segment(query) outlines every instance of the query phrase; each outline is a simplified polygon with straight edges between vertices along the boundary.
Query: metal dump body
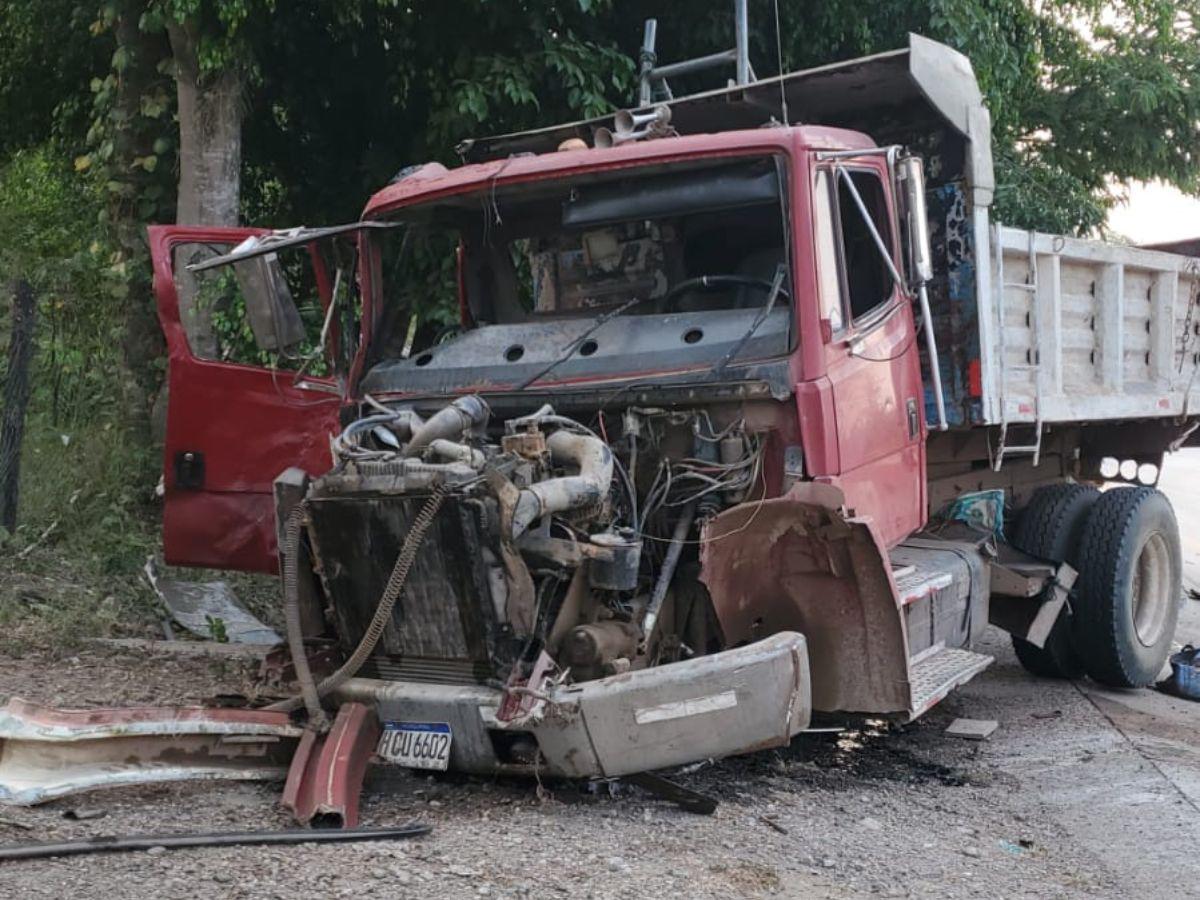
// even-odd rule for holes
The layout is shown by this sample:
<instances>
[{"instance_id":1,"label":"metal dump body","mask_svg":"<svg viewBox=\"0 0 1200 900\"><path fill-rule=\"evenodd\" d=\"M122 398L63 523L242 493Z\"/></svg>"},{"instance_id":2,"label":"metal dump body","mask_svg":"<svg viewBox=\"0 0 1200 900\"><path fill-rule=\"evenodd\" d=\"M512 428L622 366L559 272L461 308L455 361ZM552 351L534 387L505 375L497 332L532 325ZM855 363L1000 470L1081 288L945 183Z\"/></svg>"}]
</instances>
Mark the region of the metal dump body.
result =
<instances>
[{"instance_id":1,"label":"metal dump body","mask_svg":"<svg viewBox=\"0 0 1200 900\"><path fill-rule=\"evenodd\" d=\"M1200 350L1200 310L1200 260L1176 254L1000 227L993 228L990 252L990 290L978 291L982 414L984 424L1055 423L1176 416L1200 409L1195 396L1200 384L1195 377Z\"/></svg>"}]
</instances>

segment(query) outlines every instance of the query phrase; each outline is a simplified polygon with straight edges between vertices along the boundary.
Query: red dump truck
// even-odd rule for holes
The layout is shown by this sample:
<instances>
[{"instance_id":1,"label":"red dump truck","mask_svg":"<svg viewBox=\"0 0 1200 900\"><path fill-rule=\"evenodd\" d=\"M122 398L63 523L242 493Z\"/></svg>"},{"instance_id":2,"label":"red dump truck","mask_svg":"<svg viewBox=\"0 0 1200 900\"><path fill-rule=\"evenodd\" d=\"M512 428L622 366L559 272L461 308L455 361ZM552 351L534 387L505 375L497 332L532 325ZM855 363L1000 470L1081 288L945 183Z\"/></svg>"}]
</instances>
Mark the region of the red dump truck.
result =
<instances>
[{"instance_id":1,"label":"red dump truck","mask_svg":"<svg viewBox=\"0 0 1200 900\"><path fill-rule=\"evenodd\" d=\"M921 36L895 52L756 81L740 48L698 61L659 66L649 27L637 107L593 120L462 142L460 166L414 165L373 196L355 224L286 230L153 227L155 282L170 353L164 536L168 563L282 573L290 644L306 712L314 724L342 704L360 703L379 719L378 759L411 768L612 777L787 744L818 713L854 713L913 720L993 661L974 647L990 623L1010 632L1020 661L1035 675L1140 687L1154 680L1170 649L1182 594L1180 537L1170 503L1153 487L1164 456L1192 434L1200 328L1197 262L1181 256L1004 227L989 216L994 190L988 113L967 58ZM722 89L675 98L670 84L711 63L735 63L737 76Z\"/></svg>"}]
</instances>

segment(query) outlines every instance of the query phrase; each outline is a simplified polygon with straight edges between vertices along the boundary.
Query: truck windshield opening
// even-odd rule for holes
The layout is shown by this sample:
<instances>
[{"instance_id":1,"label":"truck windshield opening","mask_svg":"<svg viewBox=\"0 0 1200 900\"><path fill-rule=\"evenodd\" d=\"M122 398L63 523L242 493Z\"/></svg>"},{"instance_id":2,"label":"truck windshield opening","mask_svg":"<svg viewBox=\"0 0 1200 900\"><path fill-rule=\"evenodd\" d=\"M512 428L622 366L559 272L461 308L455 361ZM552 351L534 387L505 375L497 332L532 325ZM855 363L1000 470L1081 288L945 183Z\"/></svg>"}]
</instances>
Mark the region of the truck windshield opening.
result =
<instances>
[{"instance_id":1,"label":"truck windshield opening","mask_svg":"<svg viewBox=\"0 0 1200 900\"><path fill-rule=\"evenodd\" d=\"M742 161L709 160L679 168L648 167L499 186L406 209L401 215L410 227L372 236L382 287L382 307L370 358L375 370L440 372L437 382L450 388L465 361L488 380L511 386L533 383L553 363L553 375L588 376L669 367L710 367L727 353L767 305L780 266L786 274L768 314L730 362L786 353L790 344L792 315L783 190L787 170L778 159L761 157ZM641 340L629 342L629 330L637 328Z\"/></svg>"}]
</instances>

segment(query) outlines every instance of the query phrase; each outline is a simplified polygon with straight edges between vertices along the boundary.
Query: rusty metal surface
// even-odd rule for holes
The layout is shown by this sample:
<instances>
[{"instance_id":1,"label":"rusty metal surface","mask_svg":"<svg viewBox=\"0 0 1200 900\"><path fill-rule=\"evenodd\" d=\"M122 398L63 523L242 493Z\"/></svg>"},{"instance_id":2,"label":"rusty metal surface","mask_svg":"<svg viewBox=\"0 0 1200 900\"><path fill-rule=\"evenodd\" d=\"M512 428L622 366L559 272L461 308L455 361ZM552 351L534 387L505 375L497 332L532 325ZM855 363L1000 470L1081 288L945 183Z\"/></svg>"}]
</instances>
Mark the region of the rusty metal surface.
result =
<instances>
[{"instance_id":1,"label":"rusty metal surface","mask_svg":"<svg viewBox=\"0 0 1200 900\"><path fill-rule=\"evenodd\" d=\"M811 663L813 708L820 711L903 712L908 708L908 653L899 604L885 551L868 521L844 516L830 487L798 485L783 497L734 507L713 518L705 526L701 551L702 581L707 585L727 642L734 645L784 631L797 631L807 638Z\"/></svg>"},{"instance_id":2,"label":"rusty metal surface","mask_svg":"<svg viewBox=\"0 0 1200 900\"><path fill-rule=\"evenodd\" d=\"M351 701L342 705L329 732L321 736L307 729L302 736L288 772L282 803L301 824L330 828L355 828L359 818L359 800L363 779L381 732L379 721L372 707Z\"/></svg>"},{"instance_id":3,"label":"rusty metal surface","mask_svg":"<svg viewBox=\"0 0 1200 900\"><path fill-rule=\"evenodd\" d=\"M282 778L300 730L284 714L260 710L184 707L67 710L51 708L13 698L0 713L0 802L16 805L32 805L66 795L99 788L173 781L230 779L249 780Z\"/></svg>"}]
</instances>

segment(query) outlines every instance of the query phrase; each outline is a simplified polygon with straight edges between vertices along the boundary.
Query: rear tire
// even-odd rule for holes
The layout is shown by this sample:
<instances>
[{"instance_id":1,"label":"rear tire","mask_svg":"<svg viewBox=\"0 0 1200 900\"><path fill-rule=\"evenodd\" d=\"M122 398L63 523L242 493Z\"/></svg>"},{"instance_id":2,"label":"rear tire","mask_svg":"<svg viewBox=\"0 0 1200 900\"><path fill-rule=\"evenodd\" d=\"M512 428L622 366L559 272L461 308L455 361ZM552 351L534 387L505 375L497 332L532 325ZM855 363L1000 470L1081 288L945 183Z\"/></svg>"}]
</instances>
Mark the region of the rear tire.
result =
<instances>
[{"instance_id":1,"label":"rear tire","mask_svg":"<svg viewBox=\"0 0 1200 900\"><path fill-rule=\"evenodd\" d=\"M1021 516L1012 540L1013 545L1024 552L1056 563L1067 562L1077 568L1079 543L1090 512L1101 495L1095 487L1071 483L1062 483L1039 488ZM1083 662L1073 646L1071 627L1064 609L1042 648L1016 636L1012 637L1013 648L1020 664L1033 675L1049 678L1072 679L1081 677L1085 670Z\"/></svg>"},{"instance_id":2,"label":"rear tire","mask_svg":"<svg viewBox=\"0 0 1200 900\"><path fill-rule=\"evenodd\" d=\"M1114 488L1101 496L1087 519L1080 548L1079 600L1073 622L1074 642L1088 674L1099 683L1114 687L1145 687L1155 681L1166 660L1173 641L1182 598L1182 558L1178 527L1171 505L1163 494L1152 488Z\"/></svg>"}]
</instances>

